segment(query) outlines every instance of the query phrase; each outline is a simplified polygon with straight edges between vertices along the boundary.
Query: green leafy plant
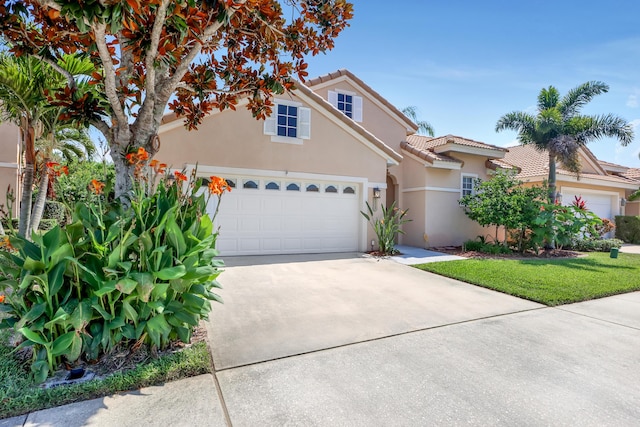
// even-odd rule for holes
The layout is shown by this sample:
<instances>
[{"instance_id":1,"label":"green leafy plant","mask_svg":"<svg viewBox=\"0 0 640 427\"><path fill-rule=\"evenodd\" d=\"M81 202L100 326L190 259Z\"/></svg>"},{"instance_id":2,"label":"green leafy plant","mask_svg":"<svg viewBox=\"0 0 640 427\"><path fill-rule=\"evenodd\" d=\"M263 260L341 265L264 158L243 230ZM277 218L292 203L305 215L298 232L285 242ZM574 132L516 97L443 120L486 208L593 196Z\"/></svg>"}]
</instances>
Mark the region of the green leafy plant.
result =
<instances>
[{"instance_id":1,"label":"green leafy plant","mask_svg":"<svg viewBox=\"0 0 640 427\"><path fill-rule=\"evenodd\" d=\"M610 239L592 238L587 239L577 239L571 242L571 248L578 251L587 252L608 252L614 248L620 248L624 242L619 239Z\"/></svg>"},{"instance_id":2,"label":"green leafy plant","mask_svg":"<svg viewBox=\"0 0 640 427\"><path fill-rule=\"evenodd\" d=\"M402 225L412 220L405 218L408 210L401 210L397 208L395 201L390 207L381 206L382 214L382 218L374 219L374 211L367 201L367 212L360 212L369 222L374 230L378 240L379 250L383 255L392 255L398 251L394 248L395 243L395 239L398 233L405 234L401 227Z\"/></svg>"},{"instance_id":3,"label":"green leafy plant","mask_svg":"<svg viewBox=\"0 0 640 427\"><path fill-rule=\"evenodd\" d=\"M590 238L599 236L597 227L602 224L602 220L592 212L588 210L585 206L573 204L569 206L563 206L551 203L546 203L541 205L540 211L534 222L532 229L532 240L536 251L553 241L558 249L570 245L573 240L580 238Z\"/></svg>"},{"instance_id":4,"label":"green leafy plant","mask_svg":"<svg viewBox=\"0 0 640 427\"><path fill-rule=\"evenodd\" d=\"M640 243L640 216L616 216L615 218L616 230L615 237L622 240L627 243L632 243L636 244Z\"/></svg>"},{"instance_id":5,"label":"green leafy plant","mask_svg":"<svg viewBox=\"0 0 640 427\"><path fill-rule=\"evenodd\" d=\"M195 169L190 178L177 171L170 180L165 172L166 166L153 161L147 166L148 154L142 149L127 157L135 167L134 192L130 199L130 208L126 209L118 202L103 199L104 184L94 179L91 184L93 198L87 203L76 203L71 222L63 227L57 226L42 236L34 234L31 242L19 236L10 236L6 249L0 252L8 262L0 265L3 279L0 284L5 290L5 301L0 306L8 315L0 326L14 328L27 339L21 346L33 346L32 369L38 381L43 381L63 360L72 363L80 358L90 361L110 352L121 342L146 343L162 349L175 340L189 342L193 329L211 310L211 301L222 301L211 289L221 287L216 280L224 263L216 258L215 246L217 235L213 228L213 219L205 211L211 195L218 196L218 205L222 194L230 190L223 178L211 177L208 183L196 177Z\"/></svg>"}]
</instances>

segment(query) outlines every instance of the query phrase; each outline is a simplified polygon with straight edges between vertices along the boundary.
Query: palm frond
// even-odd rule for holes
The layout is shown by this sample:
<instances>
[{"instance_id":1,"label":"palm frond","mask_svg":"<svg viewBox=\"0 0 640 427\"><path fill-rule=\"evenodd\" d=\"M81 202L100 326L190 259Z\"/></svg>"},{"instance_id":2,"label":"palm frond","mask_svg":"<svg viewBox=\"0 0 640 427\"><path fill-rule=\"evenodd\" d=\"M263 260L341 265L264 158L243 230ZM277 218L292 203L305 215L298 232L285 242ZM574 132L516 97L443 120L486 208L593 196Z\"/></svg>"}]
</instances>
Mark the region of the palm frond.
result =
<instances>
[{"instance_id":1,"label":"palm frond","mask_svg":"<svg viewBox=\"0 0 640 427\"><path fill-rule=\"evenodd\" d=\"M597 81L591 81L582 84L572 89L564 96L563 96L558 105L560 111L565 118L569 118L579 113L580 109L589 102L597 95L608 92L609 86L603 82Z\"/></svg>"},{"instance_id":2,"label":"palm frond","mask_svg":"<svg viewBox=\"0 0 640 427\"><path fill-rule=\"evenodd\" d=\"M435 135L434 129L430 123L426 121L418 119L418 110L416 106L408 106L401 110L403 114L418 126L418 134L425 134L431 136Z\"/></svg>"},{"instance_id":3,"label":"palm frond","mask_svg":"<svg viewBox=\"0 0 640 427\"><path fill-rule=\"evenodd\" d=\"M575 129L576 138L583 144L605 137L611 137L617 139L624 146L630 144L634 139L634 131L632 126L620 117L613 114L606 114L598 116L582 116L577 120L571 122L574 126L579 127Z\"/></svg>"},{"instance_id":4,"label":"palm frond","mask_svg":"<svg viewBox=\"0 0 640 427\"><path fill-rule=\"evenodd\" d=\"M554 86L550 86L547 88L543 88L540 92L538 96L538 104L537 102L538 111L543 111L552 108L556 107L560 98L558 90Z\"/></svg>"}]
</instances>

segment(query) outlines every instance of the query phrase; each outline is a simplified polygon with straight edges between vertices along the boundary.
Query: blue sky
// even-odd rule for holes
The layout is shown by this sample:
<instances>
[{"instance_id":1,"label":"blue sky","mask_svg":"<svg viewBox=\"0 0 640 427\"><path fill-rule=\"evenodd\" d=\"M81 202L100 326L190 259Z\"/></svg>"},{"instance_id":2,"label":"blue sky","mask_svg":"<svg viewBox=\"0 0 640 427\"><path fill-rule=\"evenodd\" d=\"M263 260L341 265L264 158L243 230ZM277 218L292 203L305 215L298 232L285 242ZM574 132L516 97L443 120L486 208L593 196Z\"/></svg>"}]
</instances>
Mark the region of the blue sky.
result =
<instances>
[{"instance_id":1,"label":"blue sky","mask_svg":"<svg viewBox=\"0 0 640 427\"><path fill-rule=\"evenodd\" d=\"M614 140L599 140L588 145L599 159L640 168L640 4L637 0L598 2L592 0L466 1L459 0L390 2L386 0L352 0L355 12L351 25L336 41L336 48L325 55L309 59L309 75L313 77L346 67L399 108L411 105L418 107L420 117L433 125L437 135L453 134L501 146L513 144L517 133L509 131L494 132L495 124L501 115L516 110L535 112L536 98L541 88L553 85L562 93L586 81L599 80L610 85L610 91L595 98L582 112L589 114L613 113L636 125L636 140L624 149Z\"/></svg>"}]
</instances>

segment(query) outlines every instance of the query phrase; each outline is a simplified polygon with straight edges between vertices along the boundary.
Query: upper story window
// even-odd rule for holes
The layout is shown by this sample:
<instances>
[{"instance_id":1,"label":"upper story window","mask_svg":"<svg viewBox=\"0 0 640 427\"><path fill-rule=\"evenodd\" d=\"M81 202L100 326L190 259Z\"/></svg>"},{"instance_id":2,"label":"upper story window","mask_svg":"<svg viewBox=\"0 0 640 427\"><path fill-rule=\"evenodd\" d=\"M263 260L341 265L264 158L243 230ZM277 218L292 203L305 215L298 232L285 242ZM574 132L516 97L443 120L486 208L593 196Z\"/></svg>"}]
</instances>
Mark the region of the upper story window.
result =
<instances>
[{"instance_id":1,"label":"upper story window","mask_svg":"<svg viewBox=\"0 0 640 427\"><path fill-rule=\"evenodd\" d=\"M474 186L475 182L477 179L477 175L463 174L461 178L461 196L471 195L475 193Z\"/></svg>"},{"instance_id":2,"label":"upper story window","mask_svg":"<svg viewBox=\"0 0 640 427\"><path fill-rule=\"evenodd\" d=\"M271 141L278 142L298 144L302 144L304 139L310 139L310 122L311 114L309 108L303 107L301 103L284 100L276 100L271 116L265 119L264 126L264 134L272 136Z\"/></svg>"},{"instance_id":3,"label":"upper story window","mask_svg":"<svg viewBox=\"0 0 640 427\"><path fill-rule=\"evenodd\" d=\"M277 135L286 137L297 138L298 107L294 106L281 105L277 105Z\"/></svg>"},{"instance_id":4,"label":"upper story window","mask_svg":"<svg viewBox=\"0 0 640 427\"><path fill-rule=\"evenodd\" d=\"M328 101L347 116L357 122L362 122L362 112L363 98L352 92L342 91L328 91Z\"/></svg>"}]
</instances>

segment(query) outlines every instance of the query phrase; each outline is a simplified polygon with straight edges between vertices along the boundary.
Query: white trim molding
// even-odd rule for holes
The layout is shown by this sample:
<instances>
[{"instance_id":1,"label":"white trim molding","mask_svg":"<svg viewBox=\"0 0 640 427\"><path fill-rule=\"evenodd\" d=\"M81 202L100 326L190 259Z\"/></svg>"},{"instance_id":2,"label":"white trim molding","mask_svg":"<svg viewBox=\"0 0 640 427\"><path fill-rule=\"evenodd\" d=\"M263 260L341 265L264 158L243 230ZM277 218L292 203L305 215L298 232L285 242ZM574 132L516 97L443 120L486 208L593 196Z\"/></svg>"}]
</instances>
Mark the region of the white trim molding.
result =
<instances>
[{"instance_id":1,"label":"white trim molding","mask_svg":"<svg viewBox=\"0 0 640 427\"><path fill-rule=\"evenodd\" d=\"M19 168L19 165L16 163L4 162L0 162L0 168L4 168L17 169Z\"/></svg>"},{"instance_id":2,"label":"white trim molding","mask_svg":"<svg viewBox=\"0 0 640 427\"><path fill-rule=\"evenodd\" d=\"M460 187L459 191L460 193L460 197L464 197L465 196L464 191L465 190L464 186L464 182L465 178L472 178L472 186L471 193L469 194L473 195L475 191L474 190L475 183L478 178L478 174L466 173L461 173L460 178Z\"/></svg>"},{"instance_id":3,"label":"white trim molding","mask_svg":"<svg viewBox=\"0 0 640 427\"><path fill-rule=\"evenodd\" d=\"M456 193L460 193L461 190L457 188L435 187L428 186L426 187L417 187L407 188L400 191L403 193L409 192L426 191L445 192Z\"/></svg>"}]
</instances>

